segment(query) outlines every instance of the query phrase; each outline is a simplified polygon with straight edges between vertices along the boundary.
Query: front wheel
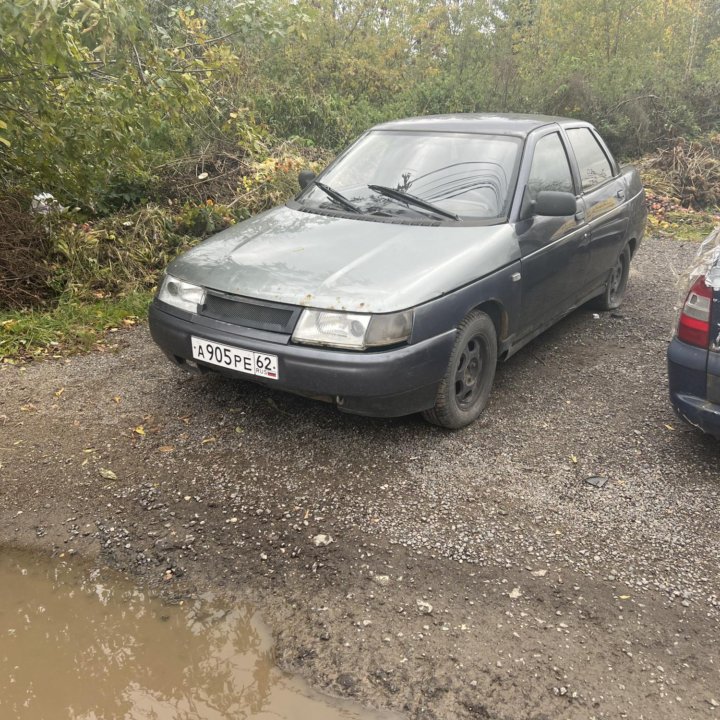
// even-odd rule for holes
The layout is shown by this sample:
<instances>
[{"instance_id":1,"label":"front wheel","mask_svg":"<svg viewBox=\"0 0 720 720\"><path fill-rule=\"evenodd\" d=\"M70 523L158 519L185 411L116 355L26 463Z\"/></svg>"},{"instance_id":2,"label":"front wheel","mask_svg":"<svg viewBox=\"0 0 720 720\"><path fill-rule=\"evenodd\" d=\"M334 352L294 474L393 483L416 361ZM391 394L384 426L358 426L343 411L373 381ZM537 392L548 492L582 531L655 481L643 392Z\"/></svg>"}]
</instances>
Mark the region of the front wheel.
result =
<instances>
[{"instance_id":1,"label":"front wheel","mask_svg":"<svg viewBox=\"0 0 720 720\"><path fill-rule=\"evenodd\" d=\"M494 378L497 360L497 340L495 328L491 319L485 312L473 311L460 323L445 375L439 386L434 407L422 413L427 421L439 426L452 429L457 429L472 423L481 413L487 404Z\"/></svg>"},{"instance_id":2,"label":"front wheel","mask_svg":"<svg viewBox=\"0 0 720 720\"><path fill-rule=\"evenodd\" d=\"M623 249L611 271L604 292L592 301L592 306L596 309L604 311L616 310L623 302L627 286L628 280L631 256L629 247L627 244Z\"/></svg>"}]
</instances>

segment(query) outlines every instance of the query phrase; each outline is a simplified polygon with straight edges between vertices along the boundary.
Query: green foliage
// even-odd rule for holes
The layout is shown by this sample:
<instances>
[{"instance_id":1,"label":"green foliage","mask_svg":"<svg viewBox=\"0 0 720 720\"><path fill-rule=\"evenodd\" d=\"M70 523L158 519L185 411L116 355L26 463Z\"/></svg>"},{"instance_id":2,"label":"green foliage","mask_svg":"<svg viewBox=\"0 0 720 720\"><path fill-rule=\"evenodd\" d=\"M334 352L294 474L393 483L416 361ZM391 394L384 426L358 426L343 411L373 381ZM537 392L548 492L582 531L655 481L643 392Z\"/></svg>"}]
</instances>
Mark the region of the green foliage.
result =
<instances>
[{"instance_id":1,"label":"green foliage","mask_svg":"<svg viewBox=\"0 0 720 720\"><path fill-rule=\"evenodd\" d=\"M210 200L205 203L199 205L187 203L183 206L180 216L176 219L175 226L180 235L202 238L225 229L237 221L229 208L217 205Z\"/></svg>"},{"instance_id":2,"label":"green foliage","mask_svg":"<svg viewBox=\"0 0 720 720\"><path fill-rule=\"evenodd\" d=\"M149 206L128 214L120 214L90 222L69 222L63 217L56 218L49 236L49 267L51 274L50 283L55 295L85 299L125 294L140 289L148 289L156 283L157 277L179 249L187 246L192 239L177 234L174 219L168 212L156 206Z\"/></svg>"},{"instance_id":3,"label":"green foliage","mask_svg":"<svg viewBox=\"0 0 720 720\"><path fill-rule=\"evenodd\" d=\"M708 0L603 0L505 0L449 2L445 0L297 0L188 0L182 6L146 0L7 0L0 4L0 184L54 193L62 202L102 214L140 202L165 199L157 190L158 168L185 156L221 150L256 163L268 159L281 138L297 136L336 151L373 122L402 115L478 110L531 111L585 117L595 122L621 152L638 152L667 138L711 128L720 121L720 6Z\"/></svg>"},{"instance_id":4,"label":"green foliage","mask_svg":"<svg viewBox=\"0 0 720 720\"><path fill-rule=\"evenodd\" d=\"M234 3L233 10L212 26L211 19L221 15L210 3L197 2L198 8L173 8L152 0L106 0L101 6L91 0L7 0L0 5L0 141L7 147L0 157L0 182L53 192L64 204L77 204L101 213L143 198L152 184L154 166L204 141L217 140L217 130L227 115L227 89L240 87L243 63L233 44L254 30L272 38L281 28L266 12L270 4L254 0ZM214 33L225 33L225 42L218 41ZM201 8L208 17L198 16Z\"/></svg>"}]
</instances>

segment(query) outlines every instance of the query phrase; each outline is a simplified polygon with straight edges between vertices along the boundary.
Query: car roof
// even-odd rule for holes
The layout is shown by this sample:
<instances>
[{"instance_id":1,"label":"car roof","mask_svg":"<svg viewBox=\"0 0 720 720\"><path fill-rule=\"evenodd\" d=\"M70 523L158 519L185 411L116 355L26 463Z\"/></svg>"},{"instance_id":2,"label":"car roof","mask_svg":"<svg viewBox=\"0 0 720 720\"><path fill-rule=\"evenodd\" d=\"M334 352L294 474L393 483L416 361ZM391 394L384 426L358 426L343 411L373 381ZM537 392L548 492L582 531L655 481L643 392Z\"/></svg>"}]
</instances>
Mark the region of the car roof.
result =
<instances>
[{"instance_id":1,"label":"car roof","mask_svg":"<svg viewBox=\"0 0 720 720\"><path fill-rule=\"evenodd\" d=\"M413 117L382 123L373 127L373 130L398 130L424 132L461 132L506 135L525 137L535 129L551 124L591 126L589 123L568 118L533 114L497 113L459 113L442 115Z\"/></svg>"}]
</instances>

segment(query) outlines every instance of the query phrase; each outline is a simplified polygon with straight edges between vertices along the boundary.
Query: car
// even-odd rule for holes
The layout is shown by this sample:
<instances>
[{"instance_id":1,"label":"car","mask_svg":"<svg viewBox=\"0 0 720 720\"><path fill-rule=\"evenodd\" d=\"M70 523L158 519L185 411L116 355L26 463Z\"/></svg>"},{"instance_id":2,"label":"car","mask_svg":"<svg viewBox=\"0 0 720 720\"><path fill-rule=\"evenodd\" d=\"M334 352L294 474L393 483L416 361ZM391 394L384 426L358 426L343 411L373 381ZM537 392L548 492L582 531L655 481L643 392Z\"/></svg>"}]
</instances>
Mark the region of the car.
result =
<instances>
[{"instance_id":1,"label":"car","mask_svg":"<svg viewBox=\"0 0 720 720\"><path fill-rule=\"evenodd\" d=\"M456 429L475 421L487 404L498 359L506 359L555 322L589 300L604 311L617 308L624 298L631 259L642 241L647 213L641 180L635 167L618 165L592 124L567 118L512 114L458 114L404 119L381 124L364 133L317 177L307 170L300 173L300 193L285 204L224 230L172 261L148 312L152 338L175 364L195 372L216 371L335 404L343 412L372 416L401 416L420 412L435 425Z\"/></svg>"},{"instance_id":2,"label":"car","mask_svg":"<svg viewBox=\"0 0 720 720\"><path fill-rule=\"evenodd\" d=\"M720 228L708 238L709 249L704 252L704 261L700 261L700 273L695 273L680 312L675 332L667 350L668 374L670 401L677 415L691 425L708 434L720 439Z\"/></svg>"}]
</instances>

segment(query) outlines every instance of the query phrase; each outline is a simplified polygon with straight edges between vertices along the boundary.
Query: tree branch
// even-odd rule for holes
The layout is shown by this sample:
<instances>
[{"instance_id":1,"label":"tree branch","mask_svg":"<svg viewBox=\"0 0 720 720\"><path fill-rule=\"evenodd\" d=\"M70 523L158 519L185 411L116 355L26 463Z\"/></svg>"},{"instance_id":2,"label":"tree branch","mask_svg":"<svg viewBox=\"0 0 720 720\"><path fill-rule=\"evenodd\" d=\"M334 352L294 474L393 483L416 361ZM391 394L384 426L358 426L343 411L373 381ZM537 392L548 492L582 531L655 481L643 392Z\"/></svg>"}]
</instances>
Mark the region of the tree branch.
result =
<instances>
[{"instance_id":1,"label":"tree branch","mask_svg":"<svg viewBox=\"0 0 720 720\"><path fill-rule=\"evenodd\" d=\"M609 110L610 113L614 112L619 109L623 106L627 104L632 102L637 101L648 99L652 99L657 100L658 96L654 94L647 94L645 95L624 99Z\"/></svg>"},{"instance_id":2,"label":"tree branch","mask_svg":"<svg viewBox=\"0 0 720 720\"><path fill-rule=\"evenodd\" d=\"M138 51L134 43L132 46L137 65L139 78L143 85L147 86L148 83L144 72Z\"/></svg>"},{"instance_id":3,"label":"tree branch","mask_svg":"<svg viewBox=\"0 0 720 720\"><path fill-rule=\"evenodd\" d=\"M205 46L217 43L234 36L240 34L244 30L237 30L232 32L225 35L214 38L204 41L199 42L191 43L181 46L175 48L175 50L182 50L194 47Z\"/></svg>"}]
</instances>

